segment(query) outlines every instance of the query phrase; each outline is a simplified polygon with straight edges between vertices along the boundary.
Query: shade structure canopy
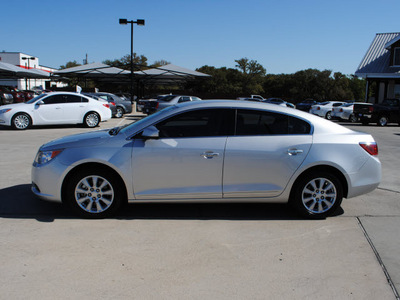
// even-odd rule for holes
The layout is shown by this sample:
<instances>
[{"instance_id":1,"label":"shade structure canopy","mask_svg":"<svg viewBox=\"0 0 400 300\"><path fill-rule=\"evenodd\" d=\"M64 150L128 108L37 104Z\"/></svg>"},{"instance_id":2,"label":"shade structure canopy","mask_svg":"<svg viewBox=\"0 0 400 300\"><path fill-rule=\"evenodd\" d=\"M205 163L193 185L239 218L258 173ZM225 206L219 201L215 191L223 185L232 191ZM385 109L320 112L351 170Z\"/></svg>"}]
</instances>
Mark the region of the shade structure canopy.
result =
<instances>
[{"instance_id":1,"label":"shade structure canopy","mask_svg":"<svg viewBox=\"0 0 400 300\"><path fill-rule=\"evenodd\" d=\"M78 77L91 79L112 78L124 78L128 76L131 72L118 68L114 67L101 63L93 63L74 67L55 71L54 74L66 77Z\"/></svg>"},{"instance_id":2,"label":"shade structure canopy","mask_svg":"<svg viewBox=\"0 0 400 300\"><path fill-rule=\"evenodd\" d=\"M49 73L45 71L37 69L25 69L8 63L0 62L0 78L3 79L17 79L24 78L41 79L45 79L50 77Z\"/></svg>"},{"instance_id":3,"label":"shade structure canopy","mask_svg":"<svg viewBox=\"0 0 400 300\"><path fill-rule=\"evenodd\" d=\"M92 64L83 65L66 69L55 71L54 74L64 77L74 77L97 80L102 82L121 83L128 83L131 79L131 72L126 70L114 67L101 63L90 63ZM208 77L209 75L181 67L170 64L155 68L144 70L134 72L135 81L138 81L144 84L175 84L175 83L194 79L200 77Z\"/></svg>"}]
</instances>

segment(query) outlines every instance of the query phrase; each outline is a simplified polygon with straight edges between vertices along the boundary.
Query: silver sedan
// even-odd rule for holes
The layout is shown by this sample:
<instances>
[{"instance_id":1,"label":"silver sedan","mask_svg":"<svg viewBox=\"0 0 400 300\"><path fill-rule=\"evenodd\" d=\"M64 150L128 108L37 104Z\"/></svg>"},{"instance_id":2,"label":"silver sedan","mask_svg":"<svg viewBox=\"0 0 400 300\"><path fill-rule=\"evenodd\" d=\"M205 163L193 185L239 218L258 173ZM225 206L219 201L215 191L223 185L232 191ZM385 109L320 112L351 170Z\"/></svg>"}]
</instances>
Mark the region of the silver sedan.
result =
<instances>
[{"instance_id":1,"label":"silver sedan","mask_svg":"<svg viewBox=\"0 0 400 300\"><path fill-rule=\"evenodd\" d=\"M182 202L186 201L205 202L250 202L289 203L304 216L314 218L324 218L332 214L340 205L343 198L351 198L374 190L381 180L381 164L377 157L378 147L371 135L354 131L307 113L271 104L225 100L221 101L195 101L172 106L128 126L69 136L47 143L39 149L32 168L32 191L42 199L66 203L79 215L90 218L102 218L114 214L126 202Z\"/></svg>"}]
</instances>

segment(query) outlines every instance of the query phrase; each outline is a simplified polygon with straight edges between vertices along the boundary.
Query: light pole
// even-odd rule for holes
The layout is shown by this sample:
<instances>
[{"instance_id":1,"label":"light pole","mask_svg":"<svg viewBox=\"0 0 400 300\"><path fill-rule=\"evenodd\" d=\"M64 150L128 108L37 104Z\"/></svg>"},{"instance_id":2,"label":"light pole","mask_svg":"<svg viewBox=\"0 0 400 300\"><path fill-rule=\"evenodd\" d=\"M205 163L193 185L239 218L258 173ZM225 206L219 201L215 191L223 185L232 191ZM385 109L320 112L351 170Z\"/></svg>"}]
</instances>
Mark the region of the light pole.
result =
<instances>
[{"instance_id":1,"label":"light pole","mask_svg":"<svg viewBox=\"0 0 400 300\"><path fill-rule=\"evenodd\" d=\"M28 71L30 68L30 62L31 60L35 60L35 57L23 57L20 59L25 60L29 61L28 62L27 65ZM29 82L29 87L28 84L28 80L26 77L26 89L29 90L30 88L30 79Z\"/></svg>"},{"instance_id":2,"label":"light pole","mask_svg":"<svg viewBox=\"0 0 400 300\"><path fill-rule=\"evenodd\" d=\"M133 58L133 24L136 24L140 26L144 26L145 24L145 20L143 19L137 19L136 21L130 20L132 21L128 21L127 19L119 19L119 24L123 25L127 25L129 22L131 25L131 56L130 54L131 60L131 102L133 105L134 99L134 77Z\"/></svg>"}]
</instances>

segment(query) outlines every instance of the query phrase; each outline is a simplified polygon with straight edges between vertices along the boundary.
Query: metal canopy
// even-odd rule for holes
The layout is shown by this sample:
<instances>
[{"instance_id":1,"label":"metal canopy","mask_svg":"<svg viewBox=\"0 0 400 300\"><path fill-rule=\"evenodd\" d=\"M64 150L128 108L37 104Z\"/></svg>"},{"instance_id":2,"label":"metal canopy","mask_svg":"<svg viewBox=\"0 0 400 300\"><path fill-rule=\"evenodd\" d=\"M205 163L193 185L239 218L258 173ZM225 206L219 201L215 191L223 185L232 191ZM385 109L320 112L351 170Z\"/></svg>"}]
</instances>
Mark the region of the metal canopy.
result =
<instances>
[{"instance_id":1,"label":"metal canopy","mask_svg":"<svg viewBox=\"0 0 400 300\"><path fill-rule=\"evenodd\" d=\"M66 77L75 77L98 80L103 82L126 83L130 81L131 72L129 71L110 66L102 63L94 63L61 70L55 71L54 74ZM209 75L188 69L170 64L161 67L145 70L134 72L134 76L135 80L145 84L171 84L194 79L200 77L208 77Z\"/></svg>"},{"instance_id":2,"label":"metal canopy","mask_svg":"<svg viewBox=\"0 0 400 300\"><path fill-rule=\"evenodd\" d=\"M45 79L50 77L49 73L45 71L37 69L25 69L8 63L0 62L0 78L3 79L17 79L22 78Z\"/></svg>"}]
</instances>

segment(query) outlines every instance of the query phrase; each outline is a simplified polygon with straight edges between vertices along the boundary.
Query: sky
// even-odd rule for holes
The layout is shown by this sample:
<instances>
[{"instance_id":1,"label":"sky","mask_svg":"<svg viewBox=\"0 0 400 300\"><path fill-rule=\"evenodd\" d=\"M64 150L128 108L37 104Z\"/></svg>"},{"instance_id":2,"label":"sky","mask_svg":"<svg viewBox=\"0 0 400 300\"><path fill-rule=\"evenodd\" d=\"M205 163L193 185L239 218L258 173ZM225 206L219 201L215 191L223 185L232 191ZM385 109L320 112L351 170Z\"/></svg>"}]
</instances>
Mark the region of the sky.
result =
<instances>
[{"instance_id":1,"label":"sky","mask_svg":"<svg viewBox=\"0 0 400 300\"><path fill-rule=\"evenodd\" d=\"M145 19L145 26L134 25L134 52L147 57L149 65L160 59L185 68L194 69L204 66L235 68L235 60L245 57L258 62L271 74L288 74L310 68L353 74L364 56L376 33L400 32L398 17L400 0L301 0L111 0L71 0L65 1L43 0L21 0L17 1L3 0L0 22L0 51L19 52L38 57L41 65L54 68L58 68L70 61L82 63L87 53L89 63L118 59L130 53L131 38L130 25L119 25L119 18L125 18L129 20Z\"/></svg>"}]
</instances>

